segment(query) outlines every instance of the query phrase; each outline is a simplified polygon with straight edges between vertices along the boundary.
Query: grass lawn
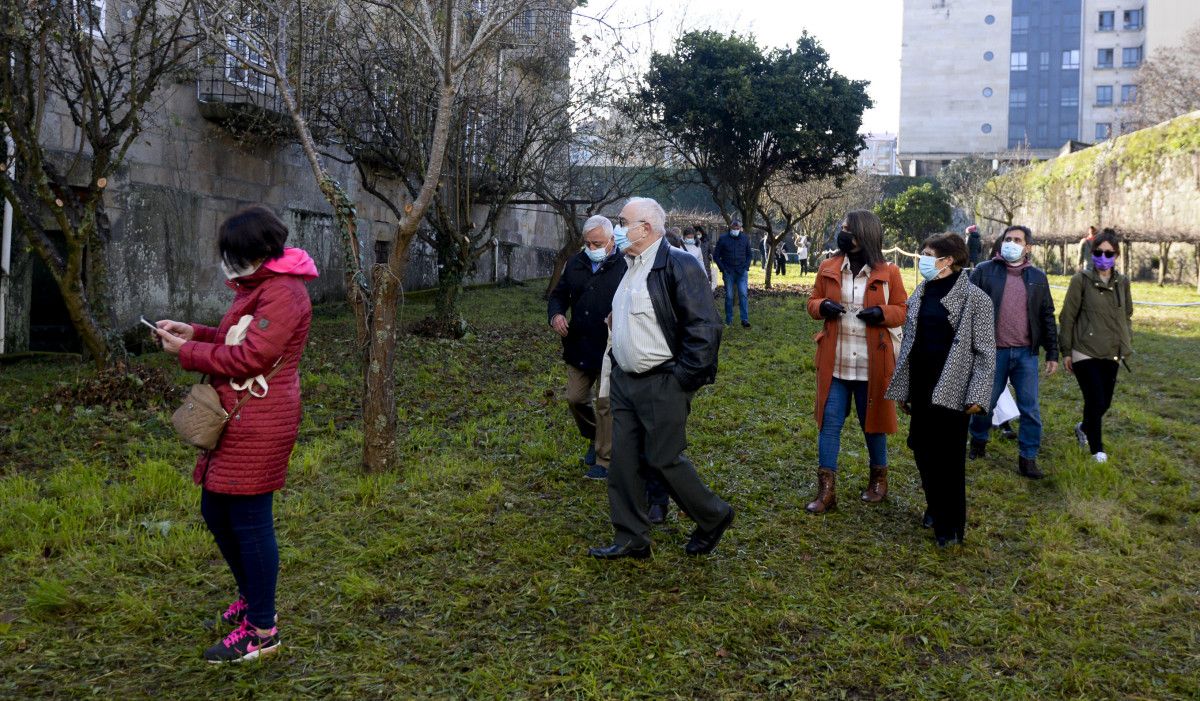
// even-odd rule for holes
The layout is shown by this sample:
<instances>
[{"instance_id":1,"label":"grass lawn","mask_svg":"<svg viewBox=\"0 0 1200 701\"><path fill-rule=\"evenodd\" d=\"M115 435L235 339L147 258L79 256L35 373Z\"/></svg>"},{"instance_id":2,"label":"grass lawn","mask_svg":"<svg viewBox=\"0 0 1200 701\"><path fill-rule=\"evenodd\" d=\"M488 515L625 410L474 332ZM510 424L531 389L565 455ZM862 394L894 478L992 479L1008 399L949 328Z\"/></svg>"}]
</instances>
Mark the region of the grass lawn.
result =
<instances>
[{"instance_id":1,"label":"grass lawn","mask_svg":"<svg viewBox=\"0 0 1200 701\"><path fill-rule=\"evenodd\" d=\"M655 533L655 556L646 562L601 563L586 558L585 549L611 539L604 485L581 479L583 449L562 400L565 376L536 282L522 288L470 291L463 301L474 331L465 341L403 340L398 384L404 470L391 474L361 475L350 320L339 308L319 309L302 371L307 410L287 487L275 501L282 562L278 599L284 651L262 663L210 668L199 654L218 637L214 619L233 596L232 581L199 515L199 493L189 480L193 454L171 435L168 408L104 410L63 406L48 396L63 382L91 374L84 366L29 363L0 367L0 697L144 698L666 698L1200 698L1200 329L1200 308L1139 308L1132 375L1123 372L1107 425L1110 463L1096 466L1082 455L1072 436L1081 400L1073 378L1060 374L1043 383L1045 481L1029 482L1016 475L1016 445L998 440L987 459L970 464L968 544L940 552L918 523L924 506L916 471L901 434L891 441L892 485L888 502L872 508L857 501L868 471L862 435L844 434L840 511L812 518L802 508L813 492L816 464L812 335L818 330L798 295L753 299L752 329L730 328L724 338L719 379L693 402L689 453L708 481L738 508L738 519L714 556L693 560L681 552L692 524L675 518ZM1135 296L1173 301L1198 301L1189 289L1135 285ZM410 300L402 313L409 322L428 312L420 300Z\"/></svg>"}]
</instances>

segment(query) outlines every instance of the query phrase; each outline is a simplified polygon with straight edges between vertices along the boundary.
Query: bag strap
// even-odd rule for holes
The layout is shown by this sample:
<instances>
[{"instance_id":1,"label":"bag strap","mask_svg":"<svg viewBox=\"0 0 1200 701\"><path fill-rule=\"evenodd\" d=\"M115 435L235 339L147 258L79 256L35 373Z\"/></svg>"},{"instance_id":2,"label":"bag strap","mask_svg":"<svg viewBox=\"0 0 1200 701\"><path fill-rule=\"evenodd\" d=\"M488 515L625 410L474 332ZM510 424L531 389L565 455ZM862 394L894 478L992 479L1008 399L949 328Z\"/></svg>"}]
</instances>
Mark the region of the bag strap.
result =
<instances>
[{"instance_id":1,"label":"bag strap","mask_svg":"<svg viewBox=\"0 0 1200 701\"><path fill-rule=\"evenodd\" d=\"M248 390L245 395L238 401L233 410L227 416L224 423L228 423L233 417L237 415L253 395ZM267 383L285 366L284 360L287 356L281 356L271 370L264 379Z\"/></svg>"}]
</instances>

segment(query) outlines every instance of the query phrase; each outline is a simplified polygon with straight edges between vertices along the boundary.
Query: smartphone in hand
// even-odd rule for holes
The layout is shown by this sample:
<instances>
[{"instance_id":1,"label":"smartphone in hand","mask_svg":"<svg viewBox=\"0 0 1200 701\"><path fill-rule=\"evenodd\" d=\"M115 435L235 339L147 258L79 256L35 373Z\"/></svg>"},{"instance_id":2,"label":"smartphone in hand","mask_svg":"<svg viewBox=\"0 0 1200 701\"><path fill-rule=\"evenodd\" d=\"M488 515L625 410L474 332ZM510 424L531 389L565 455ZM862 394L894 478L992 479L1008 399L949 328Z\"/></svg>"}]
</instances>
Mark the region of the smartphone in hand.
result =
<instances>
[{"instance_id":1,"label":"smartphone in hand","mask_svg":"<svg viewBox=\"0 0 1200 701\"><path fill-rule=\"evenodd\" d=\"M158 327L154 324L150 322L142 315L139 320L140 322L148 327L153 331L157 333L159 331Z\"/></svg>"}]
</instances>

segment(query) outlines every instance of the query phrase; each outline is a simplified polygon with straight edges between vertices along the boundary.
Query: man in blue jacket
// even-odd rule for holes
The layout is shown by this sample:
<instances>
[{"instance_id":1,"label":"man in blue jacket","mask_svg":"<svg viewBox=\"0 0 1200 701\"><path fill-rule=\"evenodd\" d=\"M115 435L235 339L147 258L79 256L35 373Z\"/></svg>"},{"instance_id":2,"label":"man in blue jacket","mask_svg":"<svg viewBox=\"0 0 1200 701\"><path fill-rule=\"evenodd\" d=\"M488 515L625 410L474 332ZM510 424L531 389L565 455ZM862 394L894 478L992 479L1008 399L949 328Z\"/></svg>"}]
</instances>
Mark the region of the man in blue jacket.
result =
<instances>
[{"instance_id":1,"label":"man in blue jacket","mask_svg":"<svg viewBox=\"0 0 1200 701\"><path fill-rule=\"evenodd\" d=\"M731 325L733 320L733 303L735 288L739 299L740 314L742 326L746 328L750 327L748 315L748 273L752 258L752 250L748 238L744 234L740 220L734 218L731 223L730 231L719 239L714 250L713 259L722 274L725 288L725 325Z\"/></svg>"},{"instance_id":2,"label":"man in blue jacket","mask_svg":"<svg viewBox=\"0 0 1200 701\"><path fill-rule=\"evenodd\" d=\"M1053 375L1058 369L1059 350L1054 305L1046 273L1030 263L1029 254L1032 244L1032 233L1026 226L1009 226L1004 233L999 254L994 258L975 267L969 281L991 296L995 310L996 366L990 410L994 409L1007 383L1011 381L1020 415L1018 438L1019 448L1018 472L1031 480L1044 476L1037 466L1042 434L1039 400L1039 349L1045 348L1047 375ZM973 459L985 456L992 420L990 412L972 416L970 425L971 441L969 457Z\"/></svg>"}]
</instances>

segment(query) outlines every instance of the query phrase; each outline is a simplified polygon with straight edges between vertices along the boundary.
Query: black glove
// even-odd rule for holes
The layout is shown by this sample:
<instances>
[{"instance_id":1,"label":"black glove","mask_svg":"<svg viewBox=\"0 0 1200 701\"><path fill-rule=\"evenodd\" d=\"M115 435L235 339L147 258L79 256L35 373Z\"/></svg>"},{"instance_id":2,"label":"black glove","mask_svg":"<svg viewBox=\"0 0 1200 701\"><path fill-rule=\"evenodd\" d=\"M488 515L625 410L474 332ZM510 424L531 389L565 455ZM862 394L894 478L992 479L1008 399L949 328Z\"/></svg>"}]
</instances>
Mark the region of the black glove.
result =
<instances>
[{"instance_id":1,"label":"black glove","mask_svg":"<svg viewBox=\"0 0 1200 701\"><path fill-rule=\"evenodd\" d=\"M835 319L845 313L844 307L837 303L827 299L822 302L819 308L820 315L827 319Z\"/></svg>"},{"instance_id":2,"label":"black glove","mask_svg":"<svg viewBox=\"0 0 1200 701\"><path fill-rule=\"evenodd\" d=\"M881 325L884 321L884 313L880 306L874 306L866 308L857 313L856 317L869 326L874 326Z\"/></svg>"}]
</instances>

